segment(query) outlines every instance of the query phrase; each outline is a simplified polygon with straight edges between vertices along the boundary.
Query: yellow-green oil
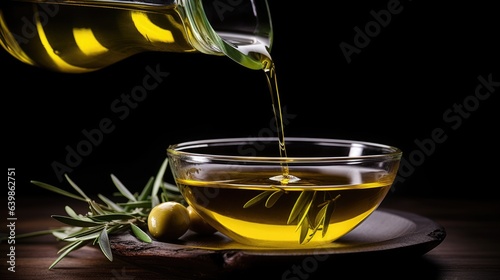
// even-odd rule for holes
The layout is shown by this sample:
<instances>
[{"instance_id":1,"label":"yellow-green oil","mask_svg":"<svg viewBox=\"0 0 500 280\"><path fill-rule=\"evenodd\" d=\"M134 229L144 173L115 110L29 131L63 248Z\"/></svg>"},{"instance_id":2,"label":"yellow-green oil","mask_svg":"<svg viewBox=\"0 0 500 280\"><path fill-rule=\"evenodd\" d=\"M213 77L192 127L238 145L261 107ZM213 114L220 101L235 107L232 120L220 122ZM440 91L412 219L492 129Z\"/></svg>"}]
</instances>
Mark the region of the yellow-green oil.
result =
<instances>
[{"instance_id":1,"label":"yellow-green oil","mask_svg":"<svg viewBox=\"0 0 500 280\"><path fill-rule=\"evenodd\" d=\"M67 0L63 1L53 0L1 0L0 5L0 45L16 58L28 64L64 73L82 73L98 70L141 52L174 52L181 53L200 52L213 55L226 56L250 69L263 69L260 54L261 50L267 53L270 49L272 42L272 28L265 15L251 15L264 22L258 25L257 30L239 30L237 26L223 26L224 30L219 32L212 28L210 20L204 12L203 0L181 1L167 1L163 4L153 4L148 1L114 0ZM244 8L246 13L252 13L250 4L245 2ZM232 24L228 21L221 24Z\"/></svg>"},{"instance_id":2,"label":"yellow-green oil","mask_svg":"<svg viewBox=\"0 0 500 280\"><path fill-rule=\"evenodd\" d=\"M190 52L196 51L189 42L189 34L185 26L181 24L183 16L178 6L158 6L152 7L132 4L122 7L82 5L65 5L23 1L3 0L0 6L0 43L11 55L28 64L62 72L75 73L80 73L98 70L140 52L149 51ZM90 3L98 1L85 1Z\"/></svg>"},{"instance_id":3,"label":"yellow-green oil","mask_svg":"<svg viewBox=\"0 0 500 280\"><path fill-rule=\"evenodd\" d=\"M238 242L257 247L282 247L291 248L313 246L330 243L349 232L372 213L379 205L389 190L393 178L383 170L366 169L353 166L346 170L336 171L332 174L312 170L304 171L294 171L293 175L301 179L297 182L284 185L270 179L275 173L259 170L238 172L232 174L225 170L211 170L205 174L209 177L202 180L191 180L181 179L177 180L180 190L189 203L195 206L200 215L226 235ZM289 217L299 198L303 192L314 193L314 197L307 215L309 222L307 242L300 242L300 234L301 230L297 221L289 222ZM329 224L326 232L322 233L322 226L314 233L313 226L322 205L328 200L334 200L334 210L328 218ZM284 192L271 207L267 207L265 199L249 207L244 207L247 202L263 192L278 190ZM211 179L219 176L231 179L220 181Z\"/></svg>"}]
</instances>

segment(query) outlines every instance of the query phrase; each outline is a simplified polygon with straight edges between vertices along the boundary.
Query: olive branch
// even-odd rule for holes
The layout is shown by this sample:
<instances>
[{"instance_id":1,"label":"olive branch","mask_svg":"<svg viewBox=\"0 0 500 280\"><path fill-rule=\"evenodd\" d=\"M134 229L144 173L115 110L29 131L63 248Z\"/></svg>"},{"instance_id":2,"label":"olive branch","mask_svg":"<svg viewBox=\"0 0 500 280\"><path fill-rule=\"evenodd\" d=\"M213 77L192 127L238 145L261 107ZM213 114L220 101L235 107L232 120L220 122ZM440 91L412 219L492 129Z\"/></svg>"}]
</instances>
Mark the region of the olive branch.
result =
<instances>
[{"instance_id":1,"label":"olive branch","mask_svg":"<svg viewBox=\"0 0 500 280\"><path fill-rule=\"evenodd\" d=\"M109 235L124 232L131 232L138 240L148 243L153 241L144 229L147 228L147 217L152 208L161 202L170 201L176 201L181 202L183 198L176 186L163 181L163 177L168 164L168 159L165 159L156 175L150 178L140 193L132 193L115 175L111 174L111 179L118 191L116 195L126 199L128 201L120 203L114 202L102 194L98 194L98 198L103 202L98 202L92 199L65 173L65 179L76 192L76 194L43 182L33 180L31 183L37 186L64 196L88 203L89 212L82 214L78 214L69 206L65 206L66 215L52 215L51 217L66 225L58 228L38 231L19 235L16 238L24 238L50 234L54 235L57 239L68 243L56 253L60 256L48 267L51 269L70 253L88 245L97 245L108 260L113 261L113 256L110 244Z\"/></svg>"}]
</instances>

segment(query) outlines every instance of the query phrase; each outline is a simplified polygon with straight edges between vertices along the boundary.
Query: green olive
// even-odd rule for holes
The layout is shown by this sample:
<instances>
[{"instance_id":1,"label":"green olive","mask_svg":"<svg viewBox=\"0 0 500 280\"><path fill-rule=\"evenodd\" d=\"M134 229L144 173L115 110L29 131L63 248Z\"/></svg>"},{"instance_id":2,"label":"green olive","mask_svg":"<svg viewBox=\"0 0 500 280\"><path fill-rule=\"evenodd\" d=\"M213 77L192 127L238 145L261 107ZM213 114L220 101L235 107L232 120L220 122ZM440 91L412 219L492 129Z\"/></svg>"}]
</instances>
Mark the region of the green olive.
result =
<instances>
[{"instance_id":1,"label":"green olive","mask_svg":"<svg viewBox=\"0 0 500 280\"><path fill-rule=\"evenodd\" d=\"M148 216L148 229L150 233L156 240L165 242L174 241L186 233L190 225L190 217L187 208L179 202L169 201L158 204L154 207L153 207Z\"/></svg>"},{"instance_id":2,"label":"green olive","mask_svg":"<svg viewBox=\"0 0 500 280\"><path fill-rule=\"evenodd\" d=\"M192 206L188 205L187 208L189 214L190 220L190 229L195 232L199 234L208 235L215 233L217 230L213 227L194 210Z\"/></svg>"}]
</instances>

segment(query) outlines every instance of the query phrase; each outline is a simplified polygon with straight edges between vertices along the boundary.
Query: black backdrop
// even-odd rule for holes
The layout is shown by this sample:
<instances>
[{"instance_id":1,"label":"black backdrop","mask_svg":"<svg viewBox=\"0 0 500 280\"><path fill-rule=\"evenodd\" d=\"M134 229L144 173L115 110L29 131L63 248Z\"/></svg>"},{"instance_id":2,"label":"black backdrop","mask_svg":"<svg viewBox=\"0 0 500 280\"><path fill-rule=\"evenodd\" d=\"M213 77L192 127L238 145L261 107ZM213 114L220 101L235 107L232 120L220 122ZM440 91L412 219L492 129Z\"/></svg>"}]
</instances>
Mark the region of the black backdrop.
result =
<instances>
[{"instance_id":1,"label":"black backdrop","mask_svg":"<svg viewBox=\"0 0 500 280\"><path fill-rule=\"evenodd\" d=\"M379 142L400 147L404 153L403 166L392 194L438 197L491 197L498 186L496 173L498 168L498 105L498 94L500 90L498 16L494 7L475 1L437 3L437 1L335 1L323 7L318 1L270 1L275 39L271 54L276 64L282 103L289 121L285 129L286 136L331 137ZM94 144L89 154L73 161L69 176L90 194L115 191L109 176L112 172L133 190L139 190L156 171L165 157L166 146L177 142L204 138L263 135L269 131L269 124L273 117L264 73L244 68L224 57L197 54L143 53L96 72L76 75L56 73L22 64L2 50L0 54L3 105L7 117L3 135L7 166L16 168L18 194L48 194L30 184L28 180L39 180L69 189L65 182L60 182L53 168L55 162L67 165L68 149L75 149L80 142L87 139L83 131L91 132L98 128L101 121L110 120L115 128ZM158 68L170 74L134 108L119 115L110 107L142 82L147 67ZM356 27L361 29L374 24L374 13L387 8L395 4L398 8L387 25L373 30L371 40L349 56L349 63L341 47L355 46ZM479 77L496 82L490 88L490 95L476 96L476 89L481 83ZM462 114L458 113L457 106L463 106Z\"/></svg>"}]
</instances>

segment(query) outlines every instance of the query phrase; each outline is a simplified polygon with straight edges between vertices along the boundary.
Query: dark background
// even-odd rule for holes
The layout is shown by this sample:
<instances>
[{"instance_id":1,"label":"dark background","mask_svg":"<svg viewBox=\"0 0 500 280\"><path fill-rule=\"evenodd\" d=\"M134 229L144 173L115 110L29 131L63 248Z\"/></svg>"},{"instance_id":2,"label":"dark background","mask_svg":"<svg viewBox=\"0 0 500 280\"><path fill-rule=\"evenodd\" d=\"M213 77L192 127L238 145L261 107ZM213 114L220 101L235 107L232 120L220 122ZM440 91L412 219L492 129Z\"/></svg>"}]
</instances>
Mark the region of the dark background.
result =
<instances>
[{"instance_id":1,"label":"dark background","mask_svg":"<svg viewBox=\"0 0 500 280\"><path fill-rule=\"evenodd\" d=\"M356 26L362 29L374 18L369 11L385 9L390 1L335 1L321 7L322 1L284 1L270 0L275 39L271 53L276 64L282 105L293 118L285 128L285 136L300 136L342 138L377 142L397 146L403 150L405 163L391 194L434 197L493 197L498 186L498 105L499 86L486 100L473 103L479 75L500 82L499 38L497 9L480 1L444 1L401 1L402 11L392 17L390 22L348 63L339 46L343 42L353 45ZM155 174L166 155L167 145L183 141L220 137L257 136L268 128L273 115L264 72L247 69L224 57L199 54L142 53L97 72L76 75L57 73L23 64L1 49L0 56L3 106L7 117L3 135L7 166L16 168L18 200L23 195L49 193L30 184L28 180L38 180L71 190L67 183L59 181L51 165L55 162L64 164L68 146L75 148L85 137L81 131L96 129L103 118L112 118L116 130L105 135L100 143L72 169L69 176L91 195L115 191L110 178L111 172L132 190L140 190L149 178ZM146 66L157 67L171 74L122 121L110 109L111 103L143 81ZM455 129L443 117L444 112L465 101L467 106L476 105ZM415 141L429 142L435 129L442 129L448 137L441 143L433 142L434 150L424 153Z\"/></svg>"}]
</instances>

